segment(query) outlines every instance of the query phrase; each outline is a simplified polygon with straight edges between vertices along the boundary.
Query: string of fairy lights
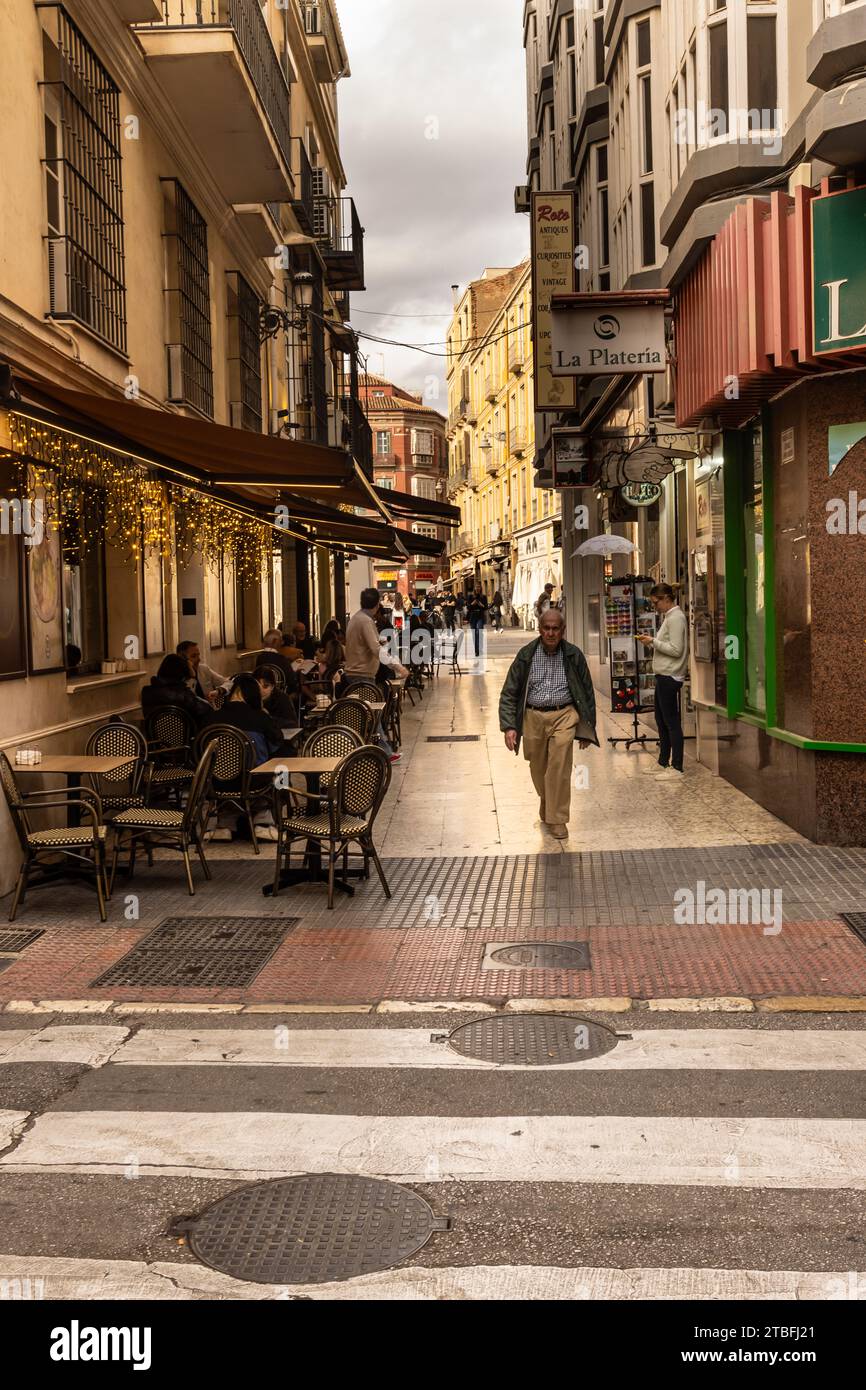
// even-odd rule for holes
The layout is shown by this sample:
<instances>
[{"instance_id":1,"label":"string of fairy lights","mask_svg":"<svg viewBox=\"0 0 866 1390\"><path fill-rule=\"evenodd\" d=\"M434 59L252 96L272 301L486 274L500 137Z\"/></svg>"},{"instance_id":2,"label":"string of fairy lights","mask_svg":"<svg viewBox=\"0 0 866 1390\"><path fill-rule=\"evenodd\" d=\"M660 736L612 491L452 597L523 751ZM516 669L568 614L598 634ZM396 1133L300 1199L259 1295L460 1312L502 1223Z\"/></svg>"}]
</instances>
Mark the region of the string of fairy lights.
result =
<instances>
[{"instance_id":1,"label":"string of fairy lights","mask_svg":"<svg viewBox=\"0 0 866 1390\"><path fill-rule=\"evenodd\" d=\"M231 559L241 582L257 583L266 572L273 549L273 533L271 527L193 489L160 479L128 456L100 444L65 433L12 412L9 417L11 456L22 495L41 499L44 527L72 538L81 553L99 544L111 544L139 559L143 553L160 556L170 572L175 551L183 560L198 552L211 568L218 569L225 560Z\"/></svg>"}]
</instances>

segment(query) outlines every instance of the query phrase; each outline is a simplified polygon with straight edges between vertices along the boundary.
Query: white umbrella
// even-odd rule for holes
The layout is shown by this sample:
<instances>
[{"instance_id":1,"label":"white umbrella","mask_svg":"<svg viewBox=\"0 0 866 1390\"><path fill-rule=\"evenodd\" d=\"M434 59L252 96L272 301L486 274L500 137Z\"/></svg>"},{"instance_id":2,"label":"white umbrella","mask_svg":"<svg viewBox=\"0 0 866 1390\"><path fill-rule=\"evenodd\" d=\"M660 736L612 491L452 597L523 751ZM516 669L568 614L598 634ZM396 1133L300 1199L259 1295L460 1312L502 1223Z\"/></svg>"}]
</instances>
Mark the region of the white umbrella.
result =
<instances>
[{"instance_id":1,"label":"white umbrella","mask_svg":"<svg viewBox=\"0 0 866 1390\"><path fill-rule=\"evenodd\" d=\"M636 548L633 542L621 536L605 534L593 537L583 543L571 556L582 556L580 557L632 553Z\"/></svg>"}]
</instances>

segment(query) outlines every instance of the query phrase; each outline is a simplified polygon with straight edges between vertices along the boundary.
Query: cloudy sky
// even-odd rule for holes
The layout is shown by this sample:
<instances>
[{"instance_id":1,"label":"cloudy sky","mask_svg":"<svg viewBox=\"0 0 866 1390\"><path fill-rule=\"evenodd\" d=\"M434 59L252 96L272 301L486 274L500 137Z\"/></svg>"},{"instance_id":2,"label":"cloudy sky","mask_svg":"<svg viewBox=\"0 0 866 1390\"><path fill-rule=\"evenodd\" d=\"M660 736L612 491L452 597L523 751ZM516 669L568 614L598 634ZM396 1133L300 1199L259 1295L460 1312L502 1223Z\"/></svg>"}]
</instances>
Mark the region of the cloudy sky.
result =
<instances>
[{"instance_id":1,"label":"cloudy sky","mask_svg":"<svg viewBox=\"0 0 866 1390\"><path fill-rule=\"evenodd\" d=\"M525 179L526 145L525 69L522 42L522 0L337 0L353 76L339 83L342 152L350 185L365 230L366 294L352 294L352 326L372 334L409 343L439 344L432 351L441 353L450 313L452 283L464 286L487 266L513 266L528 254L529 218L514 214L513 189ZM431 375L442 383L437 408L447 413L443 358L361 340L371 371L423 392Z\"/></svg>"}]
</instances>

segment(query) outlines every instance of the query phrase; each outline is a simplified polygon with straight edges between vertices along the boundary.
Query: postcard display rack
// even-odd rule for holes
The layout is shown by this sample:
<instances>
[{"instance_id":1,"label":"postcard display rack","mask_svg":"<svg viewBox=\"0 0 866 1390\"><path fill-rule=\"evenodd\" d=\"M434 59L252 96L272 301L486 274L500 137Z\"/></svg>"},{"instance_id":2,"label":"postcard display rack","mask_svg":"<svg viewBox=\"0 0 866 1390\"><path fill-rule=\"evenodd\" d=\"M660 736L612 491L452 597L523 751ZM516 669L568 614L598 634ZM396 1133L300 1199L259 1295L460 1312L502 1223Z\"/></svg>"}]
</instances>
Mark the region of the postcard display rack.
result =
<instances>
[{"instance_id":1,"label":"postcard display rack","mask_svg":"<svg viewBox=\"0 0 866 1390\"><path fill-rule=\"evenodd\" d=\"M627 738L609 738L609 744L624 743L627 747L657 743L658 739L640 730L639 714L655 710L655 680L652 668L653 652L637 640L639 636L655 636L657 629L655 613L649 596L654 584L654 580L640 576L625 576L608 584L605 602L611 685L611 713L631 715L633 719L633 735Z\"/></svg>"}]
</instances>

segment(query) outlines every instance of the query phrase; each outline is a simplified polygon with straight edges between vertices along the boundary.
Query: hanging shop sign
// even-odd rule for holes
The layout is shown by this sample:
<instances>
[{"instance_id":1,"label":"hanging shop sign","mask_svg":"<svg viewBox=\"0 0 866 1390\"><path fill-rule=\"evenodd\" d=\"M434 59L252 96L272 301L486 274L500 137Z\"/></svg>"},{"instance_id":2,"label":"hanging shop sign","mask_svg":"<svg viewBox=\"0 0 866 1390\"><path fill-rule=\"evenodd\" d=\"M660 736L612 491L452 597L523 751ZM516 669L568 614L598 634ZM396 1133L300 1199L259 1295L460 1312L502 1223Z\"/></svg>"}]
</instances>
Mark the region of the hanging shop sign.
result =
<instances>
[{"instance_id":1,"label":"hanging shop sign","mask_svg":"<svg viewBox=\"0 0 866 1390\"><path fill-rule=\"evenodd\" d=\"M648 482L631 482L619 489L619 494L623 501L636 508L650 507L659 500L663 491L660 485Z\"/></svg>"},{"instance_id":2,"label":"hanging shop sign","mask_svg":"<svg viewBox=\"0 0 866 1390\"><path fill-rule=\"evenodd\" d=\"M550 452L552 468L552 485L554 489L571 488L579 488L591 486L595 480L591 457L590 436L584 432L567 429L553 429L551 433L551 443Z\"/></svg>"},{"instance_id":3,"label":"hanging shop sign","mask_svg":"<svg viewBox=\"0 0 866 1390\"><path fill-rule=\"evenodd\" d=\"M532 293L532 315L535 381L535 407L537 411L557 411L576 407L576 383L552 374L552 324L551 301L555 294L573 292L575 288L576 212L574 192L541 193L535 191L532 195L531 220Z\"/></svg>"},{"instance_id":4,"label":"hanging shop sign","mask_svg":"<svg viewBox=\"0 0 866 1390\"><path fill-rule=\"evenodd\" d=\"M660 373L666 371L665 309L669 296L667 291L633 292L560 295L553 297L551 307L552 335L551 371L555 377Z\"/></svg>"},{"instance_id":5,"label":"hanging shop sign","mask_svg":"<svg viewBox=\"0 0 866 1390\"><path fill-rule=\"evenodd\" d=\"M866 345L866 261L863 250L866 233L866 186L814 198L811 203L812 229L814 351L816 355L863 350Z\"/></svg>"}]
</instances>

